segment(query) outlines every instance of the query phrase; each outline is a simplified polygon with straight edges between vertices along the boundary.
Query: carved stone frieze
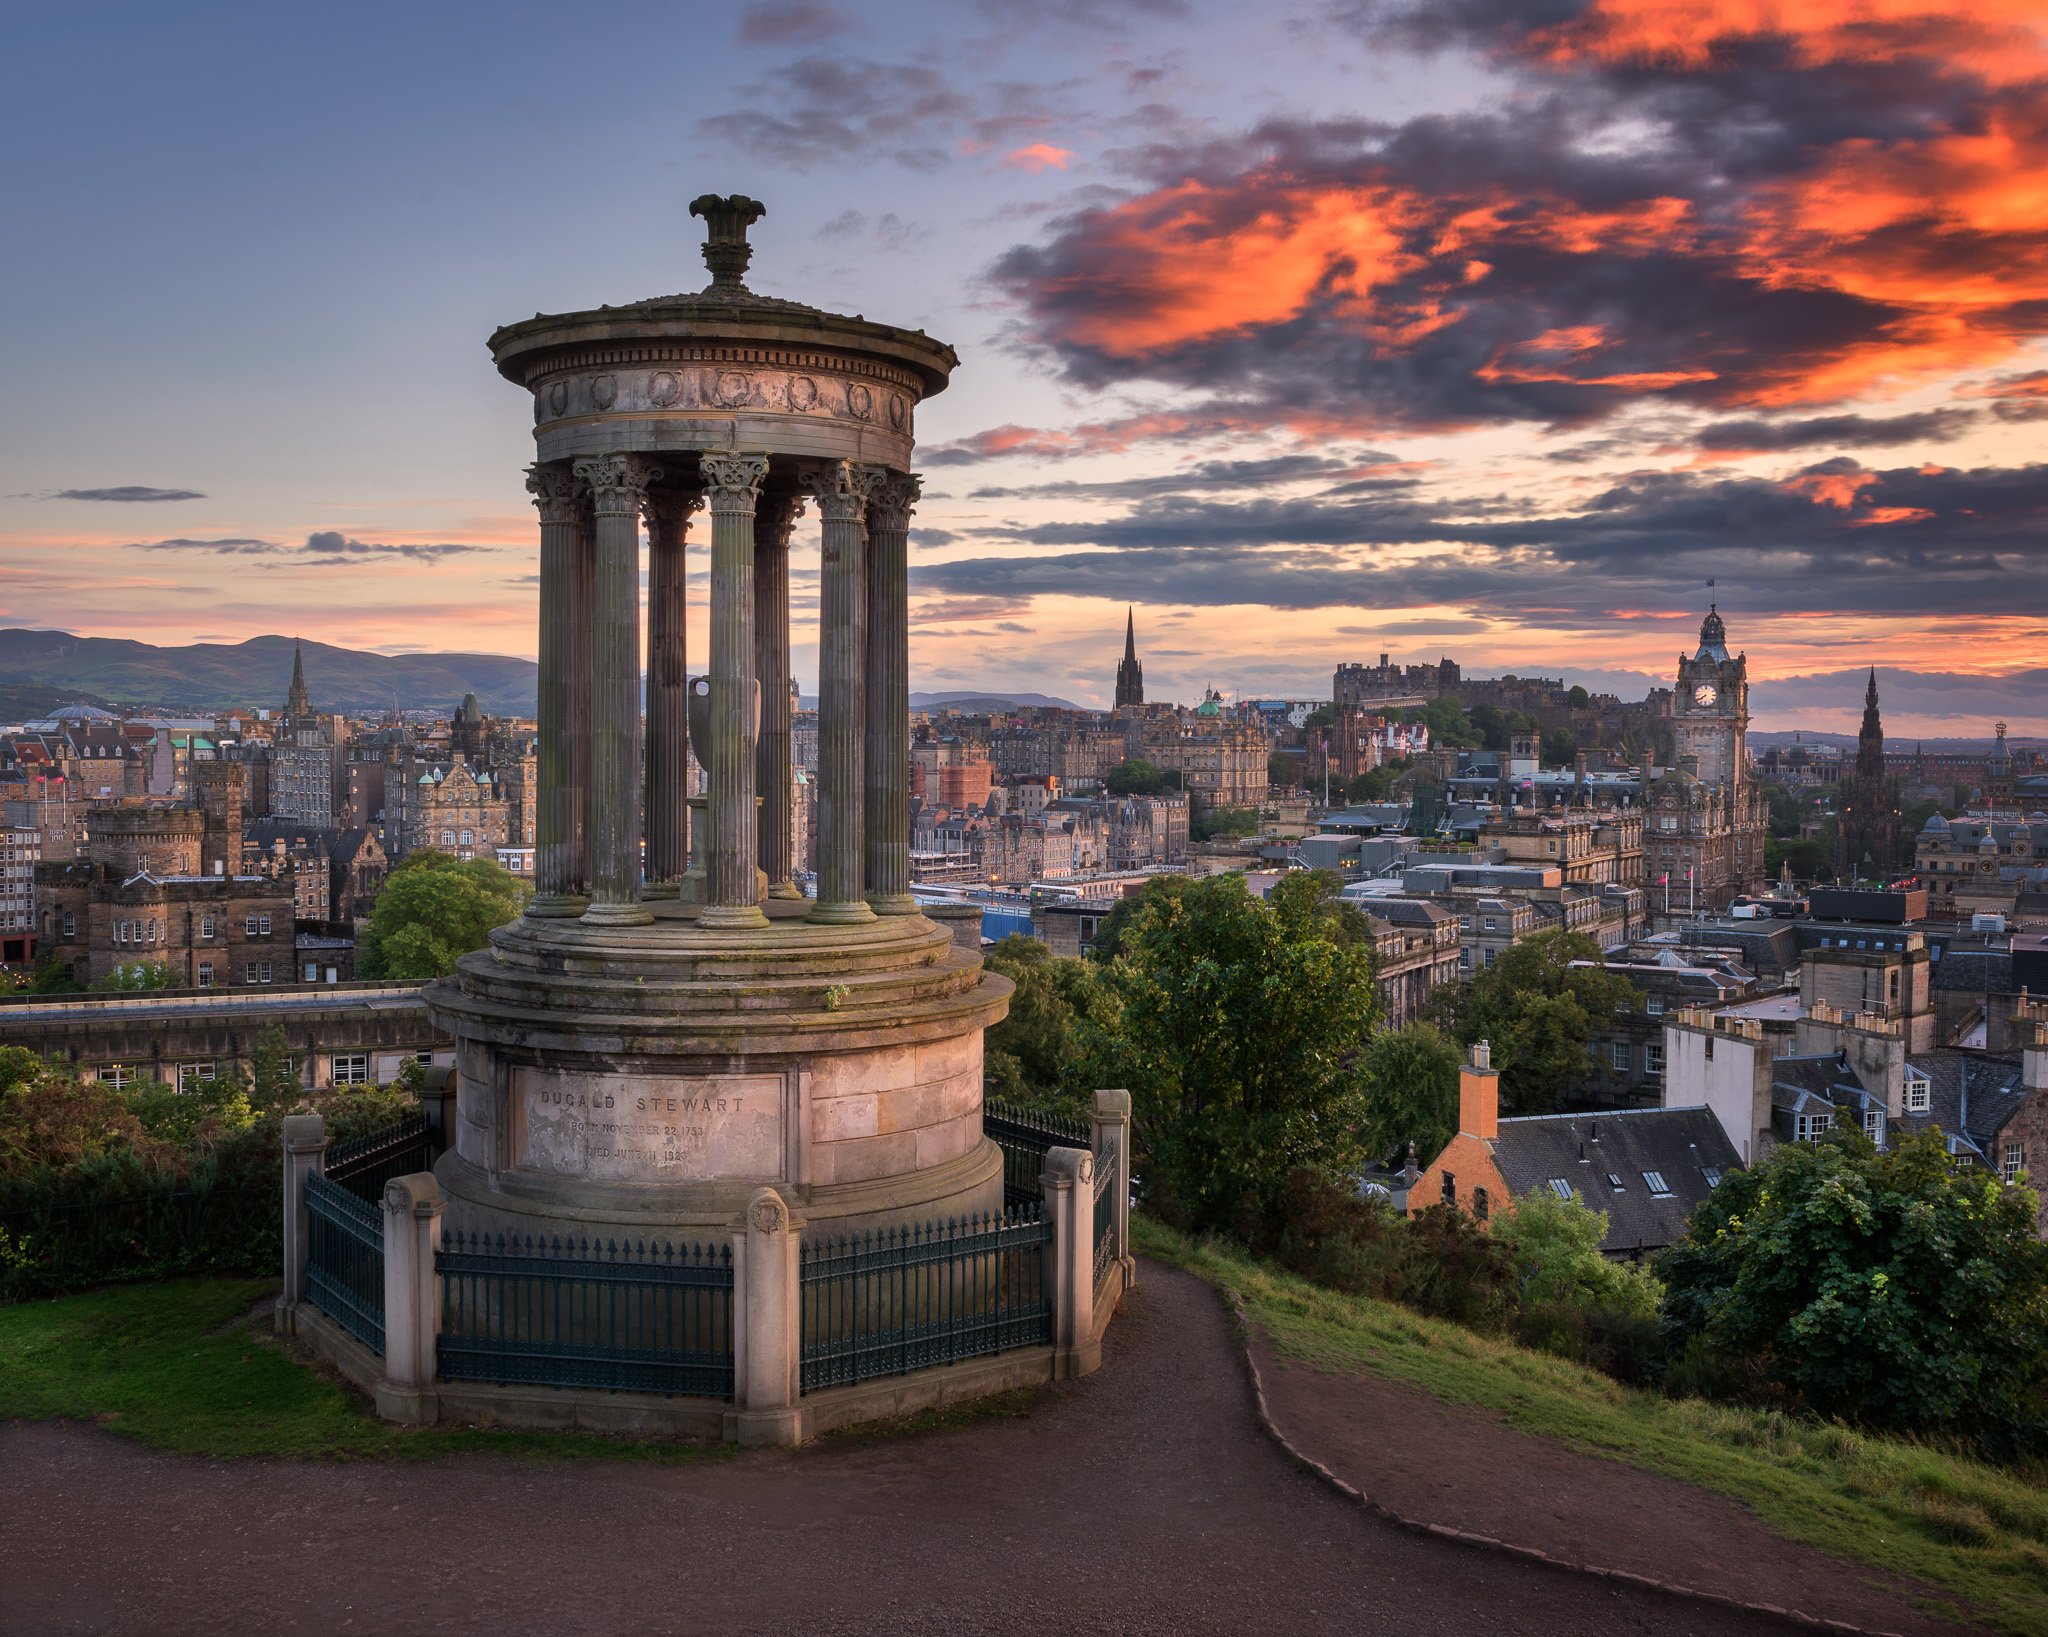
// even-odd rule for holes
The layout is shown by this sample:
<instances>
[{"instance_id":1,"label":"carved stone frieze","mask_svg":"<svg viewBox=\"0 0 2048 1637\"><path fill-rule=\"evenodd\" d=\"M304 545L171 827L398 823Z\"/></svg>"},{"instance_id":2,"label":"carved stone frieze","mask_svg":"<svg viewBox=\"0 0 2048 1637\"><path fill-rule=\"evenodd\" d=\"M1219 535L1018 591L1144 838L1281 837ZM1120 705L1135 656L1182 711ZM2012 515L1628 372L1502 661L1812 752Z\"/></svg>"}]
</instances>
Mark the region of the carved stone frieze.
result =
<instances>
[{"instance_id":1,"label":"carved stone frieze","mask_svg":"<svg viewBox=\"0 0 2048 1637\"><path fill-rule=\"evenodd\" d=\"M591 415L743 412L799 415L878 426L905 437L913 434L916 389L908 380L864 379L821 360L796 368L749 362L682 364L646 368L608 367L563 374L535 383L536 423Z\"/></svg>"}]
</instances>

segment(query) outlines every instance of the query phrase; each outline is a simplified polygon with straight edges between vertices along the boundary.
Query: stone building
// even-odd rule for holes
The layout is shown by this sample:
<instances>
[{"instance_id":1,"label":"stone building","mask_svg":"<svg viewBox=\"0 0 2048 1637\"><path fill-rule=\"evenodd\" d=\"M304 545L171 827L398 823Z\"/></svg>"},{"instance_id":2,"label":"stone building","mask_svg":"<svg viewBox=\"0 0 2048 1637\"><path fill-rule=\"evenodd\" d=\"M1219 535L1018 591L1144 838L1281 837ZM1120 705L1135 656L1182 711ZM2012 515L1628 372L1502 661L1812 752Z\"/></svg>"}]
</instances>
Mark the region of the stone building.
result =
<instances>
[{"instance_id":1,"label":"stone building","mask_svg":"<svg viewBox=\"0 0 2048 1637\"><path fill-rule=\"evenodd\" d=\"M289 862L277 875L200 873L205 816L191 808L135 806L92 814L84 854L73 861L36 866L40 948L67 963L74 981L88 987L104 987L117 965L168 961L191 987L259 985L292 981L294 970L295 879Z\"/></svg>"},{"instance_id":2,"label":"stone building","mask_svg":"<svg viewBox=\"0 0 2048 1637\"><path fill-rule=\"evenodd\" d=\"M1951 821L1936 813L1929 818L1915 844L1915 867L1929 892L1928 914L1935 919L1969 921L1976 915L1997 915L2011 923L2019 899L2048 869L2048 822L2002 821L1974 813Z\"/></svg>"},{"instance_id":3,"label":"stone building","mask_svg":"<svg viewBox=\"0 0 2048 1637\"><path fill-rule=\"evenodd\" d=\"M1185 795L1102 797L1108 868L1119 870L1178 864L1187 860L1189 839L1189 802Z\"/></svg>"},{"instance_id":4,"label":"stone building","mask_svg":"<svg viewBox=\"0 0 2048 1637\"><path fill-rule=\"evenodd\" d=\"M1887 773L1875 667L1870 670L1854 772L1838 784L1836 869L1839 879L1850 882L1866 876L1884 877L1896 869L1900 854L1900 815L1901 795L1898 778Z\"/></svg>"},{"instance_id":5,"label":"stone building","mask_svg":"<svg viewBox=\"0 0 2048 1637\"><path fill-rule=\"evenodd\" d=\"M911 793L913 798L944 807L978 806L986 802L993 784L994 768L986 745L974 740L921 730L911 744Z\"/></svg>"},{"instance_id":6,"label":"stone building","mask_svg":"<svg viewBox=\"0 0 2048 1637\"><path fill-rule=\"evenodd\" d=\"M290 824L326 828L337 827L347 796L346 756L347 724L342 716L316 713L311 706L304 673L302 648L295 644L293 676L272 746L269 815Z\"/></svg>"},{"instance_id":7,"label":"stone building","mask_svg":"<svg viewBox=\"0 0 2048 1637\"><path fill-rule=\"evenodd\" d=\"M1052 778L1067 788L1088 789L1100 785L1110 769L1127 758L1127 741L1122 731L1102 724L1101 719L1070 712L992 731L988 746L996 774L1004 781Z\"/></svg>"},{"instance_id":8,"label":"stone building","mask_svg":"<svg viewBox=\"0 0 2048 1637\"><path fill-rule=\"evenodd\" d=\"M1481 844L1498 847L1505 863L1556 866L1564 883L1639 885L1643 878L1644 814L1631 807L1592 809L1559 807L1551 809L1514 809L1481 825Z\"/></svg>"},{"instance_id":9,"label":"stone building","mask_svg":"<svg viewBox=\"0 0 2048 1637\"><path fill-rule=\"evenodd\" d=\"M1458 984L1461 978L1459 917L1442 907L1418 900L1374 900L1368 912L1373 930L1376 957L1375 980L1384 1029L1398 1029L1422 1018L1430 995L1438 986Z\"/></svg>"},{"instance_id":10,"label":"stone building","mask_svg":"<svg viewBox=\"0 0 2048 1637\"><path fill-rule=\"evenodd\" d=\"M1748 765L1747 655L1729 656L1722 618L1710 608L1694 655L1680 657L1671 724L1678 765L1645 785L1644 881L1656 906L1673 910L1720 909L1736 894L1763 883L1763 842L1768 830L1768 802Z\"/></svg>"},{"instance_id":11,"label":"stone building","mask_svg":"<svg viewBox=\"0 0 2048 1637\"><path fill-rule=\"evenodd\" d=\"M394 862L421 848L432 848L462 859L491 856L495 848L512 845L512 805L491 769L472 766L463 752L455 751L447 762L421 760L408 750L394 753L386 771L385 846Z\"/></svg>"},{"instance_id":12,"label":"stone building","mask_svg":"<svg viewBox=\"0 0 2048 1637\"><path fill-rule=\"evenodd\" d=\"M1389 655L1382 653L1377 667L1354 662L1336 666L1332 682L1332 702L1340 709L1358 710L1398 699L1427 699L1458 690L1463 679L1458 663L1443 657L1436 665L1420 664L1403 667L1389 663Z\"/></svg>"},{"instance_id":13,"label":"stone building","mask_svg":"<svg viewBox=\"0 0 2048 1637\"><path fill-rule=\"evenodd\" d=\"M35 870L42 857L43 832L26 802L8 801L0 818L0 965L23 965L34 958L36 917Z\"/></svg>"},{"instance_id":14,"label":"stone building","mask_svg":"<svg viewBox=\"0 0 2048 1637\"><path fill-rule=\"evenodd\" d=\"M1116 669L1114 696L1114 705L1117 710L1141 708L1145 703L1141 665L1135 651L1134 609L1127 609L1127 625L1125 651Z\"/></svg>"},{"instance_id":15,"label":"stone building","mask_svg":"<svg viewBox=\"0 0 2048 1637\"><path fill-rule=\"evenodd\" d=\"M1197 710L1148 715L1134 725L1135 754L1163 770L1177 773L1196 813L1225 808L1258 809L1267 799L1270 746L1266 731L1254 714L1226 712L1213 692Z\"/></svg>"}]
</instances>

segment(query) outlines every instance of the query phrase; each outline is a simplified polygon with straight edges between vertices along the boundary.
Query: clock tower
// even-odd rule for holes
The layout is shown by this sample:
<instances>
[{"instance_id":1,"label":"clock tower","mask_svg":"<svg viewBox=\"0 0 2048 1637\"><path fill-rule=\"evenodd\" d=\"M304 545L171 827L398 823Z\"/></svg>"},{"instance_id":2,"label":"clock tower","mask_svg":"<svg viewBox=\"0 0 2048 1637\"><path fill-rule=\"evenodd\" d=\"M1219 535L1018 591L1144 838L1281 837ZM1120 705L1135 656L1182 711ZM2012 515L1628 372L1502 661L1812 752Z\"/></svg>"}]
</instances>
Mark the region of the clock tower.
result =
<instances>
[{"instance_id":1,"label":"clock tower","mask_svg":"<svg viewBox=\"0 0 2048 1637\"><path fill-rule=\"evenodd\" d=\"M1747 655L1729 656L1724 623L1712 605L1701 627L1699 648L1692 656L1680 656L1673 710L1675 755L1682 767L1689 758L1697 758L1696 776L1702 785L1735 791L1747 783Z\"/></svg>"}]
</instances>

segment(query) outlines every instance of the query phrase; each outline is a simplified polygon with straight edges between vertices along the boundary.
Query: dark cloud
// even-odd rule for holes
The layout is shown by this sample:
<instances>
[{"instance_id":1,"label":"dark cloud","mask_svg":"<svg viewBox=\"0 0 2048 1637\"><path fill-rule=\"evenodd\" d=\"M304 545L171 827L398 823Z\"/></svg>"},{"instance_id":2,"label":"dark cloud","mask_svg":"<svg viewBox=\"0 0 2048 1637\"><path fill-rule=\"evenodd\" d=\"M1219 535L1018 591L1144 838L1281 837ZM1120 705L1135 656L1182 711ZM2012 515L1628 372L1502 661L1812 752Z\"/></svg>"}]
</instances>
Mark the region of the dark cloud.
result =
<instances>
[{"instance_id":1,"label":"dark cloud","mask_svg":"<svg viewBox=\"0 0 2048 1637\"><path fill-rule=\"evenodd\" d=\"M134 503L154 503L183 501L207 498L202 491L178 488L161 488L138 485L124 485L102 488L68 489L55 491L44 496L48 498L93 502Z\"/></svg>"},{"instance_id":2,"label":"dark cloud","mask_svg":"<svg viewBox=\"0 0 2048 1637\"><path fill-rule=\"evenodd\" d=\"M1052 110L1040 88L1009 81L968 87L959 74L918 63L885 63L849 55L819 53L778 66L772 79L741 87L737 108L701 119L699 132L755 158L798 169L884 158L914 170L935 170L964 154L983 153L1052 127Z\"/></svg>"},{"instance_id":3,"label":"dark cloud","mask_svg":"<svg viewBox=\"0 0 2048 1637\"><path fill-rule=\"evenodd\" d=\"M1425 5L1353 7L1350 18L1377 43L1476 52L1507 76L1511 90L1475 111L1405 120L1274 121L1226 142L1157 141L1120 154L1139 190L1062 217L1043 242L1012 248L992 274L1023 310L1030 340L1071 384L1095 390L1150 385L1184 394L1197 414L1247 430L1285 425L1311 435L1517 422L1584 427L1645 403L1721 412L1837 403L1892 381L2000 362L2048 327L2048 216L2016 180L2048 166L2048 46L2019 22L1957 20L1951 8L1902 0L1868 28L1831 7L1782 8L1778 33L1743 35L1711 10L1679 27L1670 8L1548 0L1432 0ZM956 444L959 459L1033 449L1031 429L1008 428L1002 449Z\"/></svg>"},{"instance_id":4,"label":"dark cloud","mask_svg":"<svg viewBox=\"0 0 2048 1637\"><path fill-rule=\"evenodd\" d=\"M228 537L207 539L178 538L126 543L125 549L159 552L203 552L222 555L277 555L289 552L290 548L277 543L257 539Z\"/></svg>"},{"instance_id":5,"label":"dark cloud","mask_svg":"<svg viewBox=\"0 0 2048 1637\"><path fill-rule=\"evenodd\" d=\"M1701 449L1711 451L1778 451L1824 447L1882 447L1919 442L1946 442L1962 436L1982 422L1979 412L1963 408L1942 409L1880 417L1850 414L1787 420L1739 419L1714 422L1697 429L1690 437Z\"/></svg>"},{"instance_id":6,"label":"dark cloud","mask_svg":"<svg viewBox=\"0 0 2048 1637\"><path fill-rule=\"evenodd\" d=\"M1395 457L1368 451L1352 461L1302 453L1251 460L1211 460L1181 471L1146 477L1091 482L1059 481L1016 487L985 487L971 491L971 499L986 499L1029 497L1056 498L1129 499L1182 493L1193 488L1224 490L1266 487L1357 472L1360 468L1397 463Z\"/></svg>"},{"instance_id":7,"label":"dark cloud","mask_svg":"<svg viewBox=\"0 0 2048 1637\"><path fill-rule=\"evenodd\" d=\"M1595 495L1574 513L1524 514L1505 501L1450 500L1413 493L1332 501L1313 497L1235 501L1183 496L1155 501L1120 517L999 527L983 534L1033 551L919 566L912 577L919 591L964 597L1060 594L1140 601L1169 586L1175 601L1190 604L1263 604L1285 608L1449 606L1477 616L1572 628L1609 623L1616 615L1690 606L1702 581L1716 577L1726 609L1826 608L1841 614L2048 616L2048 466L1964 470L1935 467L1872 469L1838 458L1775 480L1687 472L1636 474Z\"/></svg>"},{"instance_id":8,"label":"dark cloud","mask_svg":"<svg viewBox=\"0 0 2048 1637\"><path fill-rule=\"evenodd\" d=\"M498 548L466 544L368 543L348 537L338 531L316 531L308 536L303 549L309 556L340 559L357 558L394 557L431 562L450 556L490 552Z\"/></svg>"},{"instance_id":9,"label":"dark cloud","mask_svg":"<svg viewBox=\"0 0 2048 1637\"><path fill-rule=\"evenodd\" d=\"M844 32L853 26L853 18L838 7L809 0L757 0L741 9L738 28L738 40L742 45L757 46L780 45L797 39L817 39Z\"/></svg>"}]
</instances>

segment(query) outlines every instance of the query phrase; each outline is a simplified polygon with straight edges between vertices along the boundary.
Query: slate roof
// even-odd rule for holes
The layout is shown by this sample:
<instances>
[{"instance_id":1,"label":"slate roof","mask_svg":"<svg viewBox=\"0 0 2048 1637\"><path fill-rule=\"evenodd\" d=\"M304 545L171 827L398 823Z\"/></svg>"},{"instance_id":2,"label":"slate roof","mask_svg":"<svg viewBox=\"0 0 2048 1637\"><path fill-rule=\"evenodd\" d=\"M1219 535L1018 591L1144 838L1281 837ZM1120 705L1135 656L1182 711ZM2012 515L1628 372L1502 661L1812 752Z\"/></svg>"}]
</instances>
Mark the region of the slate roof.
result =
<instances>
[{"instance_id":1,"label":"slate roof","mask_svg":"<svg viewBox=\"0 0 2048 1637\"><path fill-rule=\"evenodd\" d=\"M1930 987L1937 992L1958 992L1976 995L2015 993L2010 952L1951 950L1934 963Z\"/></svg>"},{"instance_id":2,"label":"slate roof","mask_svg":"<svg viewBox=\"0 0 2048 1637\"><path fill-rule=\"evenodd\" d=\"M1929 1080L1930 1108L1926 1113L1906 1113L1891 1123L1899 1134L1916 1134L1935 1127L1950 1138L1950 1151L1968 1154L1990 1167L1995 1135L2027 1099L2019 1063L1969 1052L1937 1050L1908 1057L1908 1074L1919 1074Z\"/></svg>"},{"instance_id":3,"label":"slate roof","mask_svg":"<svg viewBox=\"0 0 2048 1637\"><path fill-rule=\"evenodd\" d=\"M1550 1188L1554 1179L1563 1179L1591 1209L1607 1212L1610 1221L1600 1249L1611 1256L1663 1249L1682 1237L1690 1212L1711 1192L1713 1178L1742 1168L1740 1159L1715 1116L1703 1106L1523 1117L1499 1120L1494 1161L1513 1192L1519 1195ZM1666 1194L1654 1194L1645 1173L1656 1173L1666 1185Z\"/></svg>"}]
</instances>

